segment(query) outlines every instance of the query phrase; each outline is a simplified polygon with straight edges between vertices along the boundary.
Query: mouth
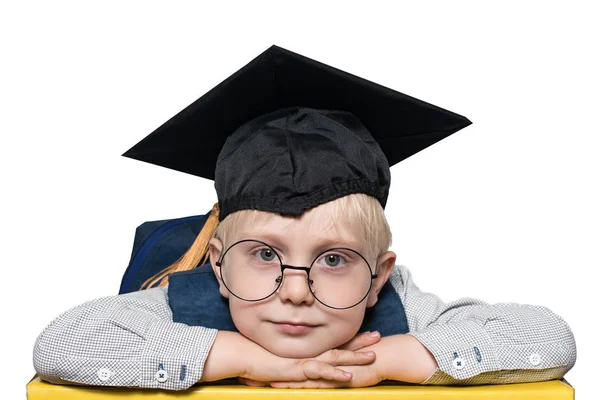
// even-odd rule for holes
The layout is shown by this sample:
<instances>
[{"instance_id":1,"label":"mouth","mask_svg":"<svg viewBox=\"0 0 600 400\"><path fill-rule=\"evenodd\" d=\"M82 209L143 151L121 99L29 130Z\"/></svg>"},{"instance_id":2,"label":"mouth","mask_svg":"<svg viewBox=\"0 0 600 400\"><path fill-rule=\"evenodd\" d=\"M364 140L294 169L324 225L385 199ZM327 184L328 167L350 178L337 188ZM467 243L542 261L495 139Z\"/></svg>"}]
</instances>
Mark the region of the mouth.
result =
<instances>
[{"instance_id":1,"label":"mouth","mask_svg":"<svg viewBox=\"0 0 600 400\"><path fill-rule=\"evenodd\" d=\"M290 334L304 334L309 332L318 327L319 325L305 323L301 322L281 321L281 322L274 321L271 322L280 330L285 333Z\"/></svg>"}]
</instances>

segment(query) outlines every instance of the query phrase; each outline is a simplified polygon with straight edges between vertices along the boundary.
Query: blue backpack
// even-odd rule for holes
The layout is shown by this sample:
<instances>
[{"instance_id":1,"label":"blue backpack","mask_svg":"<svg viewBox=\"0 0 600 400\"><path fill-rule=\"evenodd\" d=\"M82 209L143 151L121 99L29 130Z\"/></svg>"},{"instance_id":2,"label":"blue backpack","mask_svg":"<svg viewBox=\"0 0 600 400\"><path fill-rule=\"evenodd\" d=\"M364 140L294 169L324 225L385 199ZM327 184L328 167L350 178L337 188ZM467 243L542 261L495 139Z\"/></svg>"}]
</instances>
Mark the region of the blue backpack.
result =
<instances>
[{"instance_id":1,"label":"blue backpack","mask_svg":"<svg viewBox=\"0 0 600 400\"><path fill-rule=\"evenodd\" d=\"M151 221L145 222L136 229L131 259L122 279L119 294L127 293L140 290L142 284L149 278L170 265L182 256L194 241L210 215L210 210L207 214L167 220Z\"/></svg>"},{"instance_id":2,"label":"blue backpack","mask_svg":"<svg viewBox=\"0 0 600 400\"><path fill-rule=\"evenodd\" d=\"M138 291L146 280L170 265L182 256L193 243L209 216L210 212L206 214L175 219L145 222L136 229L131 259L122 279L119 294ZM168 290L169 304L173 314L173 321L193 326L203 326L215 329L237 331L231 318L227 300L220 295L217 281L209 263L191 270L178 272L169 275L169 286ZM407 333L408 325L402 302L390 282L386 282L379 294L379 301L374 307L368 308L360 331L371 331L378 330L382 336Z\"/></svg>"}]
</instances>

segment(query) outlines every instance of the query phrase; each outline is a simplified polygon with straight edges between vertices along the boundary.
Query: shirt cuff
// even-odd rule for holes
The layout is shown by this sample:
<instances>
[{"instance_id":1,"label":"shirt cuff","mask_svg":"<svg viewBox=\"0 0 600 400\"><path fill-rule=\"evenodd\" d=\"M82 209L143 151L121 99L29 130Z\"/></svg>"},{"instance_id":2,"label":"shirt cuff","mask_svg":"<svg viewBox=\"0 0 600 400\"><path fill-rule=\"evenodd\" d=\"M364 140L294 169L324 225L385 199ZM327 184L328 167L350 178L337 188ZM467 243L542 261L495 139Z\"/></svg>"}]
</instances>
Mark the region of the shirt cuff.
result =
<instances>
[{"instance_id":1,"label":"shirt cuff","mask_svg":"<svg viewBox=\"0 0 600 400\"><path fill-rule=\"evenodd\" d=\"M499 370L500 366L496 349L487 333L477 321L461 321L460 325L448 323L442 324L433 324L421 331L407 333L417 339L432 353L438 364L437 370L421 384L460 384L464 380L485 372Z\"/></svg>"},{"instance_id":2,"label":"shirt cuff","mask_svg":"<svg viewBox=\"0 0 600 400\"><path fill-rule=\"evenodd\" d=\"M218 330L197 326L191 326L181 323L175 323L171 321L156 321L148 327L146 336L147 342L141 358L141 374L139 386L146 388L158 388L170 390L183 390L190 387L200 380L203 372L205 361L216 338Z\"/></svg>"}]
</instances>

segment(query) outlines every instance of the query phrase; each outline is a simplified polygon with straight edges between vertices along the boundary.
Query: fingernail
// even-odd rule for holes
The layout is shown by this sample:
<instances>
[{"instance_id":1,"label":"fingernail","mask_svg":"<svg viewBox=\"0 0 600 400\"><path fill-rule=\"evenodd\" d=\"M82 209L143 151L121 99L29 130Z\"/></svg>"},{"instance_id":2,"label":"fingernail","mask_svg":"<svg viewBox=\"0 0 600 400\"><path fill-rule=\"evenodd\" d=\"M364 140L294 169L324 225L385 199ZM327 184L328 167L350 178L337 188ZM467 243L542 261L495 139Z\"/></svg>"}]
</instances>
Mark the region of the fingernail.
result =
<instances>
[{"instance_id":1,"label":"fingernail","mask_svg":"<svg viewBox=\"0 0 600 400\"><path fill-rule=\"evenodd\" d=\"M372 351L367 351L369 352L365 352L364 354L369 357L371 357L375 355L376 354Z\"/></svg>"},{"instance_id":2,"label":"fingernail","mask_svg":"<svg viewBox=\"0 0 600 400\"><path fill-rule=\"evenodd\" d=\"M373 337L377 337L379 336L379 332L376 331L374 332L369 333L369 336Z\"/></svg>"},{"instance_id":3,"label":"fingernail","mask_svg":"<svg viewBox=\"0 0 600 400\"><path fill-rule=\"evenodd\" d=\"M343 373L345 375L343 376L350 377L352 376L352 373L346 371Z\"/></svg>"}]
</instances>

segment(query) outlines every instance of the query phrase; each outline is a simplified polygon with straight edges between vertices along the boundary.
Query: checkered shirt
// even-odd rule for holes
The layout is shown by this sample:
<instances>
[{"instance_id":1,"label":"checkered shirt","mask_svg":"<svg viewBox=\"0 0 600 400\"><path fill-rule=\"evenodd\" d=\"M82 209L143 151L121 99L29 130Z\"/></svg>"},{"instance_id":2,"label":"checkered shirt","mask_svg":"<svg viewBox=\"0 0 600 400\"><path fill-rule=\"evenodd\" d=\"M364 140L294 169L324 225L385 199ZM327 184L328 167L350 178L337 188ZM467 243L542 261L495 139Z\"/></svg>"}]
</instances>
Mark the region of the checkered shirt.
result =
<instances>
[{"instance_id":1,"label":"checkered shirt","mask_svg":"<svg viewBox=\"0 0 600 400\"><path fill-rule=\"evenodd\" d=\"M36 339L33 352L34 367L41 379L52 383L63 384L135 387L180 390L189 388L201 378L205 362L218 330L172 322L172 311L168 305L167 288L163 287L120 295L104 297L86 302L65 312L52 321ZM477 299L463 298L447 303L431 293L422 292L413 281L409 270L404 266L395 266L390 280L404 304L410 335L414 336L433 354L438 364L437 370L421 384L431 385L464 385L497 384L551 380L563 377L574 365L576 358L576 347L573 334L563 319L545 307L512 303L489 304Z\"/></svg>"}]
</instances>

